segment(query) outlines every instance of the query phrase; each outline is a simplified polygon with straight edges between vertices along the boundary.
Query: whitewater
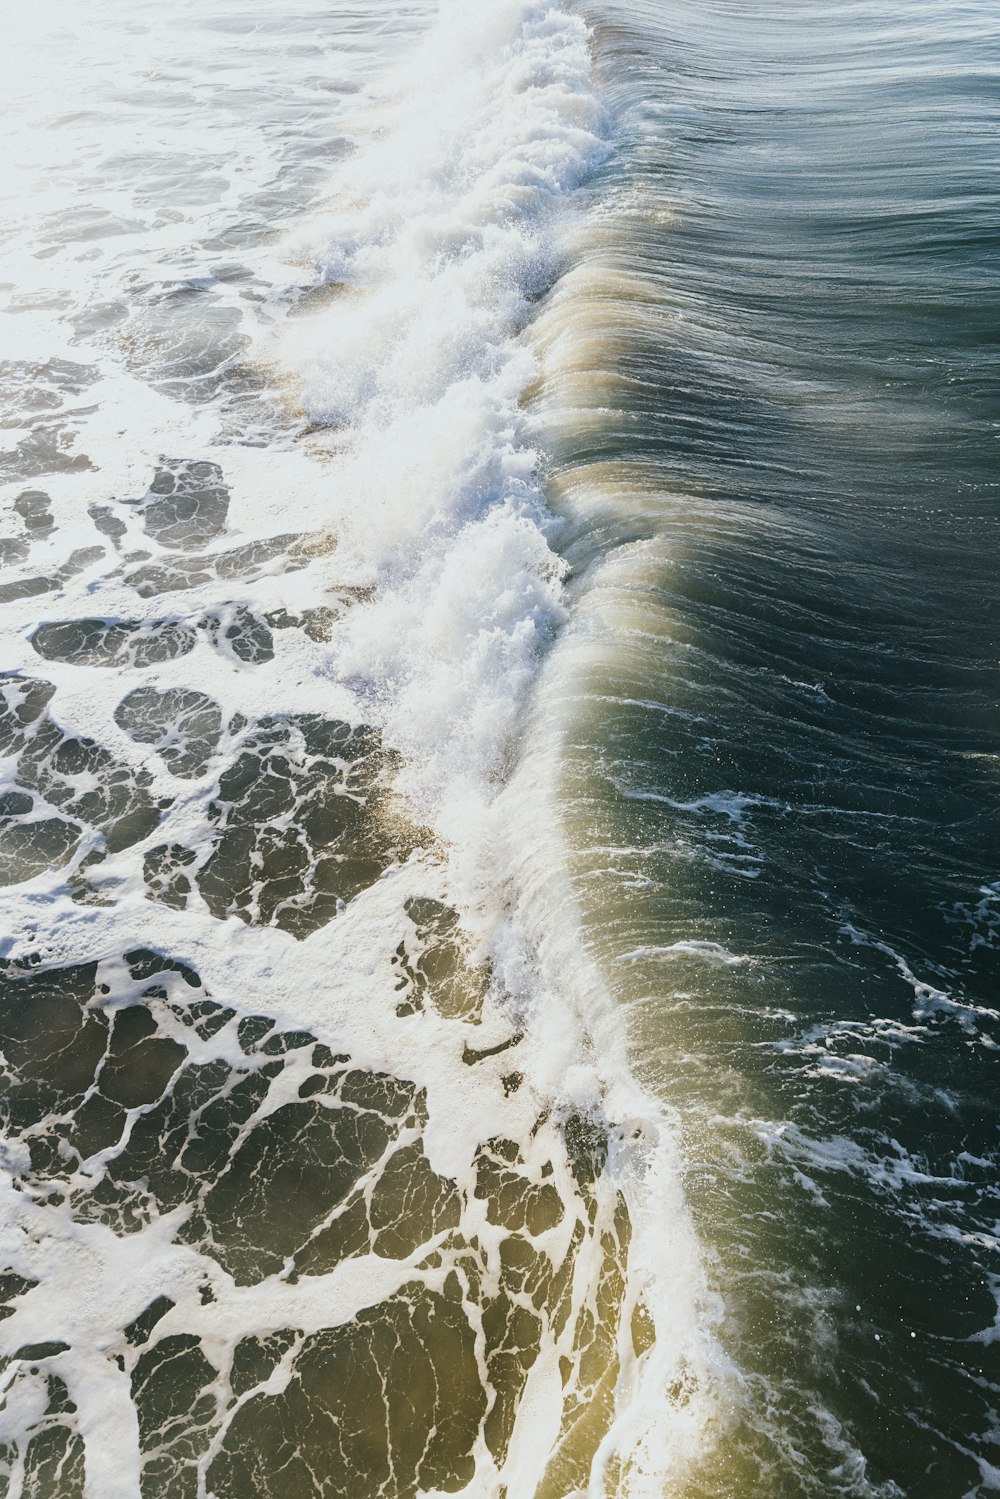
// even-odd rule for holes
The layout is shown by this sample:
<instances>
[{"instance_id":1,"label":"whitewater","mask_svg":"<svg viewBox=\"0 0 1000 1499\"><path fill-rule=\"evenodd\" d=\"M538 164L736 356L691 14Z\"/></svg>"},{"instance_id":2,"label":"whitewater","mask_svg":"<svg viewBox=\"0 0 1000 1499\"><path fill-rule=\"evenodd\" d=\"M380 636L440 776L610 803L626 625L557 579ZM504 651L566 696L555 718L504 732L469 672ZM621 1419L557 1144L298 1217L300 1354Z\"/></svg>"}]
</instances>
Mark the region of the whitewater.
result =
<instances>
[{"instance_id":1,"label":"whitewater","mask_svg":"<svg viewBox=\"0 0 1000 1499\"><path fill-rule=\"evenodd\" d=\"M343 9L308 3L280 16L268 0L171 1L155 10L102 0L81 20L69 4L14 22L4 63L12 162L4 193L2 801L6 1141L3 1148L3 1474L11 1498L284 1495L654 1496L677 1491L725 1421L738 1381L715 1341L718 1310L684 1198L678 1125L633 1078L619 1013L583 940L559 814L564 699L581 645L563 541L568 523L550 509L538 317L574 319L570 260L605 212L595 175L614 149L614 125L595 85L589 28L572 9L521 0Z\"/></svg>"}]
</instances>

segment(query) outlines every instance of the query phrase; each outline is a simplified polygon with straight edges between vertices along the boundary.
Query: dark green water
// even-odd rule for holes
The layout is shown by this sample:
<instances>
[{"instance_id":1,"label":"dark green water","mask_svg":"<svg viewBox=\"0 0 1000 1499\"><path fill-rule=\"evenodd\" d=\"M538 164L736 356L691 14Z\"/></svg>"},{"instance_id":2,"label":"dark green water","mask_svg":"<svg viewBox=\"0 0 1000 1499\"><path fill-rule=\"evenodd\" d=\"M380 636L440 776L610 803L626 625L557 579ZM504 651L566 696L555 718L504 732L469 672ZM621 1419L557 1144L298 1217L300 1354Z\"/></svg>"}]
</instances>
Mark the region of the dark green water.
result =
<instances>
[{"instance_id":1,"label":"dark green water","mask_svg":"<svg viewBox=\"0 0 1000 1499\"><path fill-rule=\"evenodd\" d=\"M725 1306L722 1334L741 1379L727 1434L693 1492L716 1495L905 1495L909 1499L960 1499L1000 1488L998 1044L1000 1040L1000 587L1000 18L992 5L878 0L820 5L716 3L603 5L594 12L599 72L621 145L606 173L604 219L538 324L547 375L535 416L555 458L578 610L552 689L565 722L564 804L593 951L625 1006L640 1076L679 1114L688 1149L688 1190Z\"/></svg>"}]
</instances>

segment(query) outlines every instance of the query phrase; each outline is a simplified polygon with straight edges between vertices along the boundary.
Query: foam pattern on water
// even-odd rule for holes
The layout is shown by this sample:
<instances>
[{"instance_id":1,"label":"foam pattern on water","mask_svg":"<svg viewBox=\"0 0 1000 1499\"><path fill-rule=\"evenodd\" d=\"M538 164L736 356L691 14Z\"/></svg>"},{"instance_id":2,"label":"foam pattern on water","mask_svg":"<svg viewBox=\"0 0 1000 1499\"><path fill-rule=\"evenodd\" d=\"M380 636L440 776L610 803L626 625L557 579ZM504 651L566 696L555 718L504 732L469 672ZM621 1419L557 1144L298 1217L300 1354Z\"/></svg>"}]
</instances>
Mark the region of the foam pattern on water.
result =
<instances>
[{"instance_id":1,"label":"foam pattern on water","mask_svg":"<svg viewBox=\"0 0 1000 1499\"><path fill-rule=\"evenodd\" d=\"M18 285L4 311L22 356L3 366L2 793L5 942L0 1028L8 1130L3 1159L0 1448L6 1492L31 1499L292 1496L659 1494L703 1440L714 1406L698 1256L680 1194L671 1127L631 1084L609 1000L583 960L549 795L554 767L531 694L566 604L538 455L525 438L519 402L535 368L518 337L558 272L564 229L607 145L582 22L535 0L490 0L471 17L449 2L424 38L360 102L347 100L398 39L315 6L283 23L262 3L125 19L109 0L85 40L67 10L49 41L52 91L67 90L62 116L17 95L39 153L19 163L32 184L66 131L77 144L78 178L56 171L41 204L13 203L7 224ZM403 34L425 17L389 7L382 29Z\"/></svg>"}]
</instances>

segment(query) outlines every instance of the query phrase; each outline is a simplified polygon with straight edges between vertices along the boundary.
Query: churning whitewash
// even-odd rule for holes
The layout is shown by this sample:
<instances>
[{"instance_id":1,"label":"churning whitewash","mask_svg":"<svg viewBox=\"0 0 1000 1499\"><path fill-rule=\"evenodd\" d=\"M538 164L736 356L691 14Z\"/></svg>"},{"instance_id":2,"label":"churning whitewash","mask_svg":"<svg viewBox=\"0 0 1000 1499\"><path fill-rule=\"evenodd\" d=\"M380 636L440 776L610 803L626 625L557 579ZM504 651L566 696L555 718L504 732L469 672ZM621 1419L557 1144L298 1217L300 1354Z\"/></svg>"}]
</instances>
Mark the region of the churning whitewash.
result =
<instances>
[{"instance_id":1,"label":"churning whitewash","mask_svg":"<svg viewBox=\"0 0 1000 1499\"><path fill-rule=\"evenodd\" d=\"M351 12L173 4L149 16L109 0L83 20L68 7L15 39L48 86L11 85L32 144L7 209L15 285L3 321L18 355L4 367L5 454L3 797L6 954L2 1030L10 1130L4 1165L4 1464L11 1495L190 1496L655 1494L684 1471L718 1414L711 1308L681 1191L673 1125L630 1079L615 1009L583 950L554 807L557 746L536 701L539 668L567 611L557 534L521 401L538 368L522 334L560 272L568 225L587 210L588 178L610 150L583 20L562 8L519 0Z\"/></svg>"}]
</instances>

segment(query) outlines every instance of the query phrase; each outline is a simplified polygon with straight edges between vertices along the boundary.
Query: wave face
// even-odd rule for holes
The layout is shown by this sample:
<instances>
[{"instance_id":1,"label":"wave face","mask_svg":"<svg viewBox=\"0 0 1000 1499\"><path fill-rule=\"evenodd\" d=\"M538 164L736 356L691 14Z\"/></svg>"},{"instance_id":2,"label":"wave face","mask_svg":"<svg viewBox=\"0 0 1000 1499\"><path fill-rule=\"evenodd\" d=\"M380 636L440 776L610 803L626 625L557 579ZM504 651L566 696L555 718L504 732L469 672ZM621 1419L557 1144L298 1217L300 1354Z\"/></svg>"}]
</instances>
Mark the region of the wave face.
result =
<instances>
[{"instance_id":1,"label":"wave face","mask_svg":"<svg viewBox=\"0 0 1000 1499\"><path fill-rule=\"evenodd\" d=\"M559 726L539 710L540 668L567 613L566 570L523 400L538 371L524 331L560 276L610 142L582 19L537 0L351 7L175 0L152 11L100 0L85 15L61 2L11 30L8 104L18 131L4 216L3 511L0 846L5 928L0 1029L7 1131L3 1154L0 1487L14 1499L195 1499L662 1494L711 1439L728 1374L711 1336L714 1308L683 1196L672 1117L630 1077L617 1010L584 947L558 812Z\"/></svg>"},{"instance_id":2,"label":"wave face","mask_svg":"<svg viewBox=\"0 0 1000 1499\"><path fill-rule=\"evenodd\" d=\"M740 1368L727 1431L683 1492L697 1495L983 1497L1000 1487L998 1323L998 801L997 414L997 21L987 5L864 0L813 7L725 0L661 5L592 5L597 77L614 121L616 152L599 174L599 208L580 225L571 264L530 331L542 372L532 399L532 428L553 457L552 496L571 568L570 623L545 667L544 707L558 751L564 836L589 953L623 1009L639 1081L679 1112L688 1197L725 1310L720 1337Z\"/></svg>"}]
</instances>

